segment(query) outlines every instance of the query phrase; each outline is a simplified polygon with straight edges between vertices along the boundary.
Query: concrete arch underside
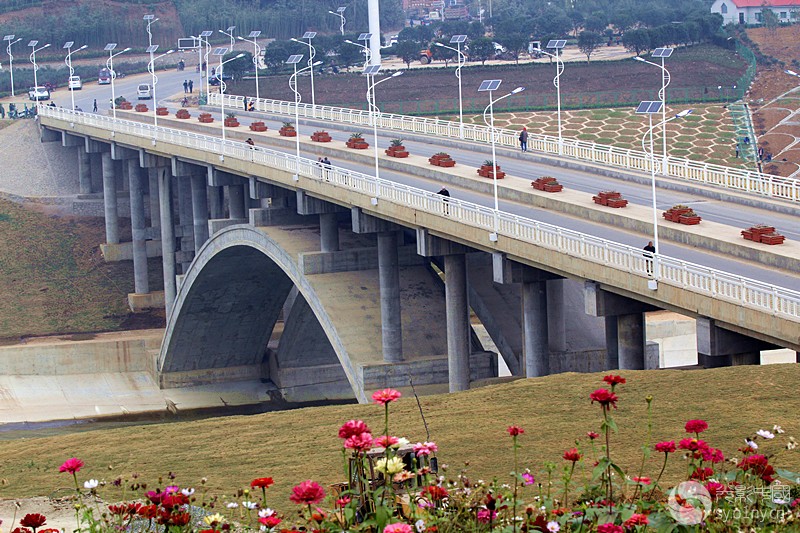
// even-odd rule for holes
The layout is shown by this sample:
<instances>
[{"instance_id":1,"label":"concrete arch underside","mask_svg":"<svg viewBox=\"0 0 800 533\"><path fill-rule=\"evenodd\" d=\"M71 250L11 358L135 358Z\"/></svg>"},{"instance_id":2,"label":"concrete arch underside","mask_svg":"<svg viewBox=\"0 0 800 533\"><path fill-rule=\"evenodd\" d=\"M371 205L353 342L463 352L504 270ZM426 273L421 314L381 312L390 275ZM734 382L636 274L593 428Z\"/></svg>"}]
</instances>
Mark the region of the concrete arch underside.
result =
<instances>
[{"instance_id":1,"label":"concrete arch underside","mask_svg":"<svg viewBox=\"0 0 800 533\"><path fill-rule=\"evenodd\" d=\"M319 231L317 227L255 227L240 224L217 232L197 254L179 287L157 363L158 378L162 388L238 380L271 379L286 399L294 401L353 398L365 403L368 391L385 386L403 387L413 378L415 385L447 384L447 348L444 291L441 281L426 262L410 253L400 255L409 258L401 268L402 318L404 361L391 364L382 362L379 274L367 261L357 267L319 273L308 264L337 258L319 252ZM297 287L297 297L287 309L285 324L277 350L266 348L293 287ZM496 372L496 364L477 353L471 370L477 379ZM363 247L334 253L367 256L375 250Z\"/></svg>"}]
</instances>

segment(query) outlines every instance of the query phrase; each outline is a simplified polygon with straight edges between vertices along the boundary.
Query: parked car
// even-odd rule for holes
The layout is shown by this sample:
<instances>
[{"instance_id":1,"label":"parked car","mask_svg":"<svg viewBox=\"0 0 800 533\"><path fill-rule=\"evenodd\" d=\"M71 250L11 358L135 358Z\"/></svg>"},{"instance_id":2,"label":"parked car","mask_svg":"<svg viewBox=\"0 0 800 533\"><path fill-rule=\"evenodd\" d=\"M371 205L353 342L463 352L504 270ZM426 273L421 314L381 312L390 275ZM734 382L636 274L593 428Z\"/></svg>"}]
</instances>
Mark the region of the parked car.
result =
<instances>
[{"instance_id":1,"label":"parked car","mask_svg":"<svg viewBox=\"0 0 800 533\"><path fill-rule=\"evenodd\" d=\"M137 88L137 97L139 100L148 99L152 99L152 87L148 84L139 84Z\"/></svg>"},{"instance_id":2,"label":"parked car","mask_svg":"<svg viewBox=\"0 0 800 533\"><path fill-rule=\"evenodd\" d=\"M72 90L81 90L82 88L82 81L80 77L81 76L74 75L70 77L68 83L68 88Z\"/></svg>"},{"instance_id":3,"label":"parked car","mask_svg":"<svg viewBox=\"0 0 800 533\"><path fill-rule=\"evenodd\" d=\"M50 100L50 92L43 86L38 86L32 87L28 90L29 99L33 101Z\"/></svg>"}]
</instances>

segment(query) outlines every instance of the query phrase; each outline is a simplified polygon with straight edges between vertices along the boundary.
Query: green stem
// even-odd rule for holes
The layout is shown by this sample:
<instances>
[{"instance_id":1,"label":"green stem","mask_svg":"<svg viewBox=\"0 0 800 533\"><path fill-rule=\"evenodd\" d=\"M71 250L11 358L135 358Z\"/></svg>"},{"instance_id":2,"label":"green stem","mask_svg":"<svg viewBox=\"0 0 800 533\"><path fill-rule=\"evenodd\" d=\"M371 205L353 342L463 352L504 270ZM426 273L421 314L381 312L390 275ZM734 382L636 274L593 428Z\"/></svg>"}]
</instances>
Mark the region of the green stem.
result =
<instances>
[{"instance_id":1,"label":"green stem","mask_svg":"<svg viewBox=\"0 0 800 533\"><path fill-rule=\"evenodd\" d=\"M649 495L648 499L652 499L653 495L664 472L666 467L669 453L665 451L664 461L660 472L657 478Z\"/></svg>"},{"instance_id":2,"label":"green stem","mask_svg":"<svg viewBox=\"0 0 800 533\"><path fill-rule=\"evenodd\" d=\"M516 533L516 512L517 506L518 484L518 452L517 437L515 434L513 437L514 469L514 489L513 496L514 500L513 503L512 526L512 531Z\"/></svg>"},{"instance_id":3,"label":"green stem","mask_svg":"<svg viewBox=\"0 0 800 533\"><path fill-rule=\"evenodd\" d=\"M568 496L569 489L569 485L575 469L576 463L577 462L573 461L571 467L569 474L566 480L564 493L563 504L565 507L569 507Z\"/></svg>"},{"instance_id":4,"label":"green stem","mask_svg":"<svg viewBox=\"0 0 800 533\"><path fill-rule=\"evenodd\" d=\"M608 423L608 410L611 407L601 406L604 418L604 430L606 445L606 456L607 462L606 471L607 493L609 512L610 512L612 503L613 491L611 480L610 442L610 429Z\"/></svg>"}]
</instances>

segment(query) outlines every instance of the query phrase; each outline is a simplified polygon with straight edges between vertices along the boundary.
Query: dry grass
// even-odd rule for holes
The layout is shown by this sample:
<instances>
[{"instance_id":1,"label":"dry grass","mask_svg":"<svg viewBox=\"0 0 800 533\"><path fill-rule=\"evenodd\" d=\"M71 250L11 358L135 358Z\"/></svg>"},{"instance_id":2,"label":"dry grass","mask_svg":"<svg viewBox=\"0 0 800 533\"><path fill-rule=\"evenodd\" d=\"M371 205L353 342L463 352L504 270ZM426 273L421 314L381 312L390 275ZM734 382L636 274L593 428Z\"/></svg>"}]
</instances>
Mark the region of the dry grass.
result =
<instances>
[{"instance_id":1,"label":"dry grass","mask_svg":"<svg viewBox=\"0 0 800 533\"><path fill-rule=\"evenodd\" d=\"M172 471L178 473L176 483L195 487L204 475L213 494L231 494L255 477L270 476L276 479L271 504L282 509L289 509L288 494L292 484L310 478L326 483L341 480L341 455L337 429L346 419L363 418L378 433L383 425L382 408L374 405L346 405L179 423L86 432L57 437L0 442L0 480L0 499L49 494L59 487L69 487L70 479L56 471L63 460L75 455L88 463L79 478L112 479L138 472L153 485L157 477ZM527 431L522 438L521 464L541 474L544 461L561 463L560 454L590 430L598 431L601 411L587 399L590 392L600 386L601 375L564 374L533 380L522 380L457 394L422 397L422 403L433 440L440 444L439 460L450 465L453 474L467 462L471 477L505 479L513 466L506 426L519 423ZM796 435L800 367L794 364L759 367L739 367L701 371L623 371L630 383L620 386L621 403L614 416L621 430L612 437L612 456L635 476L647 434L646 395L654 396L653 441L683 438L686 419L705 418L711 426L705 437L729 456L735 456L745 437L774 424L782 425L789 435ZM419 441L426 438L414 398L405 398L391 406L391 432ZM774 461L778 465L798 472L800 455L787 451ZM682 475L683 462L677 455L666 475L670 482ZM645 475L656 477L661 457L655 456L645 466ZM779 447L777 439L761 448Z\"/></svg>"}]
</instances>

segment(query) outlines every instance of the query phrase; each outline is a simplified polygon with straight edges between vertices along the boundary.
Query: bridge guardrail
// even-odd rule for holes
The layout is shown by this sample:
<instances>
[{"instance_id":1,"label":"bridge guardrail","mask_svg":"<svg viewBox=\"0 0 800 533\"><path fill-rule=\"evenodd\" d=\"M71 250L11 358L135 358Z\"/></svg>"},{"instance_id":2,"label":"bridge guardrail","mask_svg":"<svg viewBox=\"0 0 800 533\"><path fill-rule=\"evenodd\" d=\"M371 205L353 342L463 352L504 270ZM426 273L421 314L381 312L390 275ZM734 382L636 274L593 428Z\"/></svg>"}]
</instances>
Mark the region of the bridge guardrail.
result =
<instances>
[{"instance_id":1,"label":"bridge guardrail","mask_svg":"<svg viewBox=\"0 0 800 533\"><path fill-rule=\"evenodd\" d=\"M668 156L665 175L670 177L698 183L800 203L800 180L780 177L749 170L697 162L684 158ZM566 138L562 140L560 153L558 137L529 133L528 150L637 171L650 172L652 158L644 152ZM379 128L461 139L462 126L456 122L414 116L380 113L376 116ZM299 117L362 126L373 126L370 111L300 103L298 107ZM295 103L277 100L248 98L257 111L295 117ZM463 139L489 144L490 140L489 127L471 124L463 124ZM225 107L242 108L245 96L211 94L209 96L209 105L220 105L221 98L225 98ZM498 128L496 144L515 149L518 143L518 131ZM662 174L663 158L657 154L653 163L657 174Z\"/></svg>"},{"instance_id":2,"label":"bridge guardrail","mask_svg":"<svg viewBox=\"0 0 800 533\"><path fill-rule=\"evenodd\" d=\"M438 194L341 168L320 166L317 161L274 150L249 145L202 134L105 116L39 105L40 118L50 118L87 125L205 151L265 165L333 184L401 205L450 219L491 232L496 231L501 235L643 277L648 275L648 262L641 249L505 212L496 212L491 208L453 198L446 199ZM660 282L800 322L800 292L659 254L654 259L654 270Z\"/></svg>"}]
</instances>

